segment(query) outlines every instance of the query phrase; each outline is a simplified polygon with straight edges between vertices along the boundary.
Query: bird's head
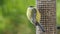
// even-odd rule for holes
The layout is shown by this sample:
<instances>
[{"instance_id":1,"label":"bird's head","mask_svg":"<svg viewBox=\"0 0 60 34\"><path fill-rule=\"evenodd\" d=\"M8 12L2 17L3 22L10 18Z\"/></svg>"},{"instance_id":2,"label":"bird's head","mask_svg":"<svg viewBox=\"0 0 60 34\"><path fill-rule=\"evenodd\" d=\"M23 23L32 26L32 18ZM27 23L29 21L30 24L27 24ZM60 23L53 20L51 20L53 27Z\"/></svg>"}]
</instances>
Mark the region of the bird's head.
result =
<instances>
[{"instance_id":1,"label":"bird's head","mask_svg":"<svg viewBox=\"0 0 60 34\"><path fill-rule=\"evenodd\" d=\"M31 7L35 7L33 6L28 6Z\"/></svg>"},{"instance_id":2,"label":"bird's head","mask_svg":"<svg viewBox=\"0 0 60 34\"><path fill-rule=\"evenodd\" d=\"M30 10L34 9L34 6L29 6L28 9Z\"/></svg>"}]
</instances>

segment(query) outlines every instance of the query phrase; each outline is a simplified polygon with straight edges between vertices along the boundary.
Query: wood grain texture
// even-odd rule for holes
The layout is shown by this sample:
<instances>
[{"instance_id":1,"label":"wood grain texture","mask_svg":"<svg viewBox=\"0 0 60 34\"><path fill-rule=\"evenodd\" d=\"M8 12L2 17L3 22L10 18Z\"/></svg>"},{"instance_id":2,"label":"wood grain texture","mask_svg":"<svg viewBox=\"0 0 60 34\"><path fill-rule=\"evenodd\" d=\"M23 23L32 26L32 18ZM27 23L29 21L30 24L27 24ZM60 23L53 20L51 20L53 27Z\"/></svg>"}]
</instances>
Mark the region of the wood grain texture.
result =
<instances>
[{"instance_id":1,"label":"wood grain texture","mask_svg":"<svg viewBox=\"0 0 60 34\"><path fill-rule=\"evenodd\" d=\"M40 31L40 33L38 34L56 34L56 0L36 0L36 6L41 13L42 17L41 15L41 23L45 29L45 32L41 32L40 28L38 28L40 29L35 31ZM36 28L37 28L37 27L36 26ZM37 34L37 33L36 32L36 34Z\"/></svg>"}]
</instances>

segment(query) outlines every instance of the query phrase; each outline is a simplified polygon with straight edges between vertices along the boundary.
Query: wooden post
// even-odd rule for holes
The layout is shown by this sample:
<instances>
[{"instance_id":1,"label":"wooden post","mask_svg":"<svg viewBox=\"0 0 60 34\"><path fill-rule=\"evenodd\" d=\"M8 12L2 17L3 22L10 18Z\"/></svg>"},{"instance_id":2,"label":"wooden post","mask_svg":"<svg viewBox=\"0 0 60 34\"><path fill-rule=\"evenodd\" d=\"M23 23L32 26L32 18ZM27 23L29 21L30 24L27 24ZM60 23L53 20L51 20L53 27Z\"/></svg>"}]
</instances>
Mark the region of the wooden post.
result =
<instances>
[{"instance_id":1,"label":"wooden post","mask_svg":"<svg viewBox=\"0 0 60 34\"><path fill-rule=\"evenodd\" d=\"M43 31L38 27L36 25L36 34L57 34L56 31L56 0L36 0L36 6L41 13L42 17L41 15L41 22L40 22L43 26L45 28L45 32L41 32Z\"/></svg>"}]
</instances>

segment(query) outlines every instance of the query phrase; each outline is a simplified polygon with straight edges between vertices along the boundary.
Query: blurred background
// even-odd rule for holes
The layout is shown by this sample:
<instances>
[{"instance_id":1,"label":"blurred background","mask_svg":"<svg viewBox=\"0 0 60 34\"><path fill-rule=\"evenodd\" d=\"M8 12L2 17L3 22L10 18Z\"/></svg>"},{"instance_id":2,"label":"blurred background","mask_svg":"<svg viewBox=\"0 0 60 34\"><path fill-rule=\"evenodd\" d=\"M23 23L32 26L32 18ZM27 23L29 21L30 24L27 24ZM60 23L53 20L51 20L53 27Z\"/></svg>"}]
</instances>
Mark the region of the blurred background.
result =
<instances>
[{"instance_id":1,"label":"blurred background","mask_svg":"<svg viewBox=\"0 0 60 34\"><path fill-rule=\"evenodd\" d=\"M34 6L35 6L35 0L0 0L0 34L35 34L35 28L30 22L27 18L26 15L26 11L27 7L31 5ZM56 2L57 8L56 6L57 9L56 14L57 12L56 16L57 15L56 19L57 17L57 26L60 26L60 11L59 13L60 9L60 0L57 0L57 4Z\"/></svg>"}]
</instances>

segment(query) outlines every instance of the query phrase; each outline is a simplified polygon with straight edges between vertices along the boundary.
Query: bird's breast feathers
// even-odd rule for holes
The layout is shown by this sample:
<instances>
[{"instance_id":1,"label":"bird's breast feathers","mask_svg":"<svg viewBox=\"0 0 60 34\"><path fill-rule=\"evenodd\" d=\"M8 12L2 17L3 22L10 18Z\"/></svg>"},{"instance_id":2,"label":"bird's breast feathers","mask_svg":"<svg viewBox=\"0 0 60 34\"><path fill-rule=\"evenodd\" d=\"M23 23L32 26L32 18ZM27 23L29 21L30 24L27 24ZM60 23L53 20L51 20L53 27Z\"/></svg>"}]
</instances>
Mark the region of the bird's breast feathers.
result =
<instances>
[{"instance_id":1,"label":"bird's breast feathers","mask_svg":"<svg viewBox=\"0 0 60 34\"><path fill-rule=\"evenodd\" d=\"M27 11L27 17L31 22L32 17L31 14L32 16L31 12L32 13L31 9L28 8Z\"/></svg>"}]
</instances>

